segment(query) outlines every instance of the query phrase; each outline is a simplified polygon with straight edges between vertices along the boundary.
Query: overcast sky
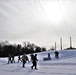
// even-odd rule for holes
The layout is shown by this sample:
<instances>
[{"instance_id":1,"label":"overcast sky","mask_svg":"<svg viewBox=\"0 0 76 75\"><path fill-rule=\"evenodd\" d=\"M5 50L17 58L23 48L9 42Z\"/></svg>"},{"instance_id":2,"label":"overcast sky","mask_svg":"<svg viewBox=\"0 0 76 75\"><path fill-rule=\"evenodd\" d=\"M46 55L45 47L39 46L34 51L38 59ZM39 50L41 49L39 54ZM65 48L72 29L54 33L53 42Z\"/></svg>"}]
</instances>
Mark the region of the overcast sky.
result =
<instances>
[{"instance_id":1,"label":"overcast sky","mask_svg":"<svg viewBox=\"0 0 76 75\"><path fill-rule=\"evenodd\" d=\"M12 43L21 43L25 41L29 41L29 42L33 43L42 47L46 47L48 49L52 46L54 46L55 41L57 44L57 49L60 49L60 38L64 39L63 40L63 48L68 47L69 47L69 38L71 35L73 43L73 47L76 47L76 0L0 0L0 41L4 41L7 40Z\"/></svg>"}]
</instances>

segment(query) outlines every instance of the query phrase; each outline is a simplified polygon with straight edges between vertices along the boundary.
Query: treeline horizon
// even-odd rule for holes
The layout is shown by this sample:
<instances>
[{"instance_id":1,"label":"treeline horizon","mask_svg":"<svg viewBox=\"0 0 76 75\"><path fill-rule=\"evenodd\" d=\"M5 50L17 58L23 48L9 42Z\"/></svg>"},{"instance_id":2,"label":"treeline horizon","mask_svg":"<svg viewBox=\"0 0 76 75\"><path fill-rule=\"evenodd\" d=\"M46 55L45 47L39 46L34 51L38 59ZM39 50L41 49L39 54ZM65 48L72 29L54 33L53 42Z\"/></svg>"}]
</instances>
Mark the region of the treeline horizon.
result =
<instances>
[{"instance_id":1,"label":"treeline horizon","mask_svg":"<svg viewBox=\"0 0 76 75\"><path fill-rule=\"evenodd\" d=\"M46 51L46 48L45 47L41 47L36 45L33 43L27 42L23 42L23 46L20 44L15 44L17 43L13 44L12 44L7 41L3 41L5 42L1 41L0 44L0 57L8 57L8 54L13 54L14 56L23 55L24 53L27 54L35 53L40 52Z\"/></svg>"}]
</instances>

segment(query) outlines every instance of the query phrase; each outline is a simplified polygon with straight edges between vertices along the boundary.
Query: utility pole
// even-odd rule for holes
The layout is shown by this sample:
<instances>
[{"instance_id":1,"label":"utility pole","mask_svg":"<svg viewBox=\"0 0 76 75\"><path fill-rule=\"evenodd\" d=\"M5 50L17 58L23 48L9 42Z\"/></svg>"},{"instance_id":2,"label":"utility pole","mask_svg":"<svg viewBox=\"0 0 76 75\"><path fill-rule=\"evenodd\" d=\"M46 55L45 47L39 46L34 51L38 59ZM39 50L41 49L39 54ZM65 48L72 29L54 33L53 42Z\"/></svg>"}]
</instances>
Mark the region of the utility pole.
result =
<instances>
[{"instance_id":1,"label":"utility pole","mask_svg":"<svg viewBox=\"0 0 76 75\"><path fill-rule=\"evenodd\" d=\"M60 38L60 50L62 50L62 38Z\"/></svg>"},{"instance_id":2,"label":"utility pole","mask_svg":"<svg viewBox=\"0 0 76 75\"><path fill-rule=\"evenodd\" d=\"M72 47L72 41L70 36L70 50Z\"/></svg>"},{"instance_id":3,"label":"utility pole","mask_svg":"<svg viewBox=\"0 0 76 75\"><path fill-rule=\"evenodd\" d=\"M56 41L55 43L55 51L56 49Z\"/></svg>"}]
</instances>

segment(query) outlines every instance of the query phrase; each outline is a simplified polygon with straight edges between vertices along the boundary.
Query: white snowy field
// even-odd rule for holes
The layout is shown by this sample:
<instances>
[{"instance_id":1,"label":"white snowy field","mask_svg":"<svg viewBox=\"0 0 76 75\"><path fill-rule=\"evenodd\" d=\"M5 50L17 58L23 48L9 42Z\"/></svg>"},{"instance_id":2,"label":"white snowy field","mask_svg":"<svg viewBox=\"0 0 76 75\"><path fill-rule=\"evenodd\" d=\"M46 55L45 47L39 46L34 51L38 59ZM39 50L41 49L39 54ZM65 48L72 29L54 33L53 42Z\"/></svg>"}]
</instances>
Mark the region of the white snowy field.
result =
<instances>
[{"instance_id":1,"label":"white snowy field","mask_svg":"<svg viewBox=\"0 0 76 75\"><path fill-rule=\"evenodd\" d=\"M28 61L25 65L25 68L22 68L22 63L20 62L21 63L17 63L17 57L15 57L15 59L16 63L7 64L7 58L0 58L0 75L76 75L76 50L69 50L63 51L63 50L58 52L60 53L59 56L60 58L59 59L55 59L54 54L54 52L52 51L40 52L42 53L37 53L38 55L38 67L37 65L38 69L38 70L33 69L33 70L29 67L33 64L30 62L29 64ZM52 60L47 61L43 61L43 58L48 56L48 53L50 53L50 55L52 59ZM30 57L28 54L29 58L30 58Z\"/></svg>"}]
</instances>

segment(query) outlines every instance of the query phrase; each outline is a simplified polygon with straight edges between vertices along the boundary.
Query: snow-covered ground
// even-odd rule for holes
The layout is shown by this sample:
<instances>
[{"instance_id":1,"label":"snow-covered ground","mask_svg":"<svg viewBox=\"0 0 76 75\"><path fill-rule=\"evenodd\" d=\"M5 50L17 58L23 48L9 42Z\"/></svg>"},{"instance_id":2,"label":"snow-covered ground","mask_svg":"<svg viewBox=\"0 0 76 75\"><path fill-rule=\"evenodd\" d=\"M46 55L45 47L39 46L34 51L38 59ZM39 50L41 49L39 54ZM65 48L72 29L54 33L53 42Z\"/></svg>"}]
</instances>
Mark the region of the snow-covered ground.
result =
<instances>
[{"instance_id":1,"label":"snow-covered ground","mask_svg":"<svg viewBox=\"0 0 76 75\"><path fill-rule=\"evenodd\" d=\"M33 63L28 63L28 61L25 65L25 68L22 68L22 63L17 63L17 57L15 57L15 59L16 63L7 64L7 58L0 58L0 75L76 75L76 50L69 50L63 51L63 50L58 52L60 53L59 56L61 58L57 59L54 57L54 52L53 51L49 51L38 53L38 70L31 69L30 67L32 64ZM48 56L48 53L50 53L50 55L52 59L52 60L47 61L43 61L43 58ZM30 55L28 55L29 57L30 59Z\"/></svg>"}]
</instances>

